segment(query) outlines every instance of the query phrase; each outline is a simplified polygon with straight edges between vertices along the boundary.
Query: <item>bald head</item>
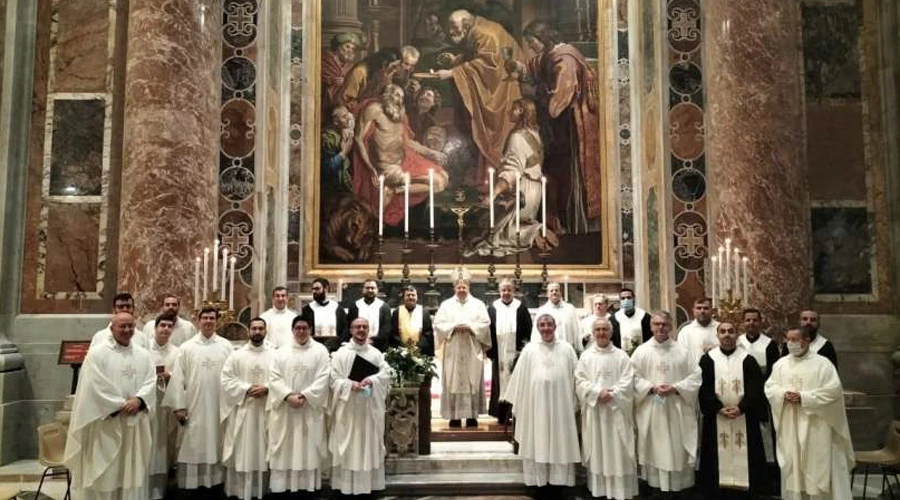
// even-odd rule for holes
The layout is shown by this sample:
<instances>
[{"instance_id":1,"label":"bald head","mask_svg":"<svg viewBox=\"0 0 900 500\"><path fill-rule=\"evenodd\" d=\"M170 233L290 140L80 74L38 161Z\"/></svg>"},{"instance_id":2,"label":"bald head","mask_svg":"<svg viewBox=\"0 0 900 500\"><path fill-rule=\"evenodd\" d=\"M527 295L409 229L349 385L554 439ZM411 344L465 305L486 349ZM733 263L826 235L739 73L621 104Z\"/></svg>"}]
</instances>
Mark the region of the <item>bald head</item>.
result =
<instances>
[{"instance_id":1,"label":"bald head","mask_svg":"<svg viewBox=\"0 0 900 500\"><path fill-rule=\"evenodd\" d=\"M110 329L116 342L123 346L129 346L134 333L134 318L131 313L123 312L115 313L111 320Z\"/></svg>"}]
</instances>

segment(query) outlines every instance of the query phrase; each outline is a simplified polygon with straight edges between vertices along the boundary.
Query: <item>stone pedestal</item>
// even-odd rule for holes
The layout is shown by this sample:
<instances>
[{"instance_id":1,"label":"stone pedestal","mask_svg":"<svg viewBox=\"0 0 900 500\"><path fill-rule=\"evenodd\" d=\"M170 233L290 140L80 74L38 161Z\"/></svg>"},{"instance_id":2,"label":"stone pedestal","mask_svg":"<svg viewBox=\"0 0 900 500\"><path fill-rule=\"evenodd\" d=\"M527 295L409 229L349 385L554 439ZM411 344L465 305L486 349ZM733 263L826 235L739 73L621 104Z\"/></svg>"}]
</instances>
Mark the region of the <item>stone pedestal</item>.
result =
<instances>
[{"instance_id":1,"label":"stone pedestal","mask_svg":"<svg viewBox=\"0 0 900 500\"><path fill-rule=\"evenodd\" d=\"M130 4L127 71L125 84L124 161L122 176L119 251L119 289L134 293L137 315L157 310L162 294L175 293L182 298L183 308L193 307L194 259L214 241L217 209L217 172L220 125L219 111L222 14L219 0L133 0Z\"/></svg>"},{"instance_id":2,"label":"stone pedestal","mask_svg":"<svg viewBox=\"0 0 900 500\"><path fill-rule=\"evenodd\" d=\"M808 306L812 297L811 280L809 204L805 161L800 11L797 3L778 0L750 0L739 2L705 2L703 12L706 40L704 46L707 81L708 119L707 146L712 218L717 240L710 241L713 249L728 236L751 261L749 273L751 278L750 305L761 309L770 323L796 320L796 313Z\"/></svg>"},{"instance_id":3,"label":"stone pedestal","mask_svg":"<svg viewBox=\"0 0 900 500\"><path fill-rule=\"evenodd\" d=\"M419 410L420 390L418 386L411 387L396 387L391 389L388 395L386 403L385 428L385 444L388 456L414 456L418 454L419 440Z\"/></svg>"}]
</instances>

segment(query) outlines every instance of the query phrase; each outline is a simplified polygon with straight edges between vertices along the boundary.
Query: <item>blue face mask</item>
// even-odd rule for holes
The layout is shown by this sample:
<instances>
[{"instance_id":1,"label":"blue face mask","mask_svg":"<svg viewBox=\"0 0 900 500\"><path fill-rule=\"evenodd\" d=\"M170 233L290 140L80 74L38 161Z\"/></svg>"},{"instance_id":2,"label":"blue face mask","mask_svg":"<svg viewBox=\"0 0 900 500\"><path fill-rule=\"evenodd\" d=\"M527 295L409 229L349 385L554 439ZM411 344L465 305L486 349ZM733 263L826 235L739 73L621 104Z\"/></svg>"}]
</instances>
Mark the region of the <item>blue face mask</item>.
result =
<instances>
[{"instance_id":1,"label":"blue face mask","mask_svg":"<svg viewBox=\"0 0 900 500\"><path fill-rule=\"evenodd\" d=\"M621 302L621 306L623 310L630 310L634 309L634 300L632 299L622 299Z\"/></svg>"}]
</instances>

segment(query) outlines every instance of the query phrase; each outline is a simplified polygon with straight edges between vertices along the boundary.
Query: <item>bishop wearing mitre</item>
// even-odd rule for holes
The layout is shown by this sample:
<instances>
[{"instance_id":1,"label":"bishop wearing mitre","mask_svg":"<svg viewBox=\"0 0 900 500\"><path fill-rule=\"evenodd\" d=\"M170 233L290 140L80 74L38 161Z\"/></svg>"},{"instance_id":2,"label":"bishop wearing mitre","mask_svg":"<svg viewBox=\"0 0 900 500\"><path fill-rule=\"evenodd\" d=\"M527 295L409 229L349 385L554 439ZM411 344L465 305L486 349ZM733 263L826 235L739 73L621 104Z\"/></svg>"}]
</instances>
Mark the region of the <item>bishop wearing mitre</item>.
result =
<instances>
[{"instance_id":1,"label":"bishop wearing mitre","mask_svg":"<svg viewBox=\"0 0 900 500\"><path fill-rule=\"evenodd\" d=\"M660 311L651 315L651 327L654 337L639 346L631 356L635 374L635 417L638 436L638 454L641 478L647 481L650 486L664 492L676 492L692 487L695 481L694 468L696 462L698 436L696 406L701 380L701 374L697 360L681 345L669 337L672 326L672 318L668 312Z\"/></svg>"},{"instance_id":2,"label":"bishop wearing mitre","mask_svg":"<svg viewBox=\"0 0 900 500\"><path fill-rule=\"evenodd\" d=\"M250 341L241 348L233 352L225 362L221 375L220 417L223 425L223 464L226 469L225 491L228 496L248 500L262 497L268 492L267 432L266 405L270 372L276 349L265 343L266 331L266 321L258 317L249 322Z\"/></svg>"},{"instance_id":3,"label":"bishop wearing mitre","mask_svg":"<svg viewBox=\"0 0 900 500\"><path fill-rule=\"evenodd\" d=\"M575 372L576 391L581 405L582 427L583 461L587 470L588 486L593 496L619 500L634 498L638 493L638 486L633 411L634 390L633 386L634 372L628 355L612 344L613 326L607 318L595 318L592 327L592 338L578 362Z\"/></svg>"},{"instance_id":4,"label":"bishop wearing mitre","mask_svg":"<svg viewBox=\"0 0 900 500\"><path fill-rule=\"evenodd\" d=\"M331 411L333 422L329 440L329 448L332 458L331 487L345 495L361 495L385 489L384 446L385 404L391 381L390 368L381 352L369 343L369 323L364 317L358 317L350 325L351 340L336 351L331 359Z\"/></svg>"},{"instance_id":5,"label":"bishop wearing mitre","mask_svg":"<svg viewBox=\"0 0 900 500\"><path fill-rule=\"evenodd\" d=\"M113 336L90 349L84 361L75 397L63 461L72 474L73 497L82 500L103 500L107 499L144 500L149 499L148 471L152 442L152 413L156 404L156 375L149 353L143 348L130 344L135 331L133 316L128 313L117 313L109 324Z\"/></svg>"},{"instance_id":6,"label":"bishop wearing mitre","mask_svg":"<svg viewBox=\"0 0 900 500\"><path fill-rule=\"evenodd\" d=\"M699 396L699 405L703 415L701 441L700 480L704 491L715 498L744 497L745 492L754 495L762 493L766 485L766 460L760 421L767 416L768 409L763 392L763 374L752 353L737 345L737 329L730 321L717 324L717 338L719 346L710 350L701 357L699 362L702 374L702 383Z\"/></svg>"},{"instance_id":7,"label":"bishop wearing mitre","mask_svg":"<svg viewBox=\"0 0 900 500\"><path fill-rule=\"evenodd\" d=\"M810 347L813 335L813 329L805 325L789 330L784 337L790 354L776 362L765 385L765 393L770 403L776 436L776 453L781 472L781 497L786 500L839 500L851 498L850 472L854 465L854 458L844 404L842 385L834 365L828 358L813 352Z\"/></svg>"},{"instance_id":8,"label":"bishop wearing mitre","mask_svg":"<svg viewBox=\"0 0 900 500\"><path fill-rule=\"evenodd\" d=\"M443 343L443 361L441 407L441 417L450 420L450 427L460 427L462 418L466 420L466 427L477 427L477 417L486 410L483 379L485 352L491 348L490 329L490 319L485 304L469 294L469 276L465 270L460 269L455 280L455 295L442 303L435 316L434 327L439 342Z\"/></svg>"},{"instance_id":9,"label":"bishop wearing mitre","mask_svg":"<svg viewBox=\"0 0 900 500\"><path fill-rule=\"evenodd\" d=\"M327 454L325 415L328 401L330 376L330 357L326 347L311 338L311 319L301 315L294 318L292 326L292 344L281 347L275 357L270 374L269 392L267 404L268 416L268 458L270 469L270 489L272 493L301 492L313 492L321 488L322 461Z\"/></svg>"}]
</instances>

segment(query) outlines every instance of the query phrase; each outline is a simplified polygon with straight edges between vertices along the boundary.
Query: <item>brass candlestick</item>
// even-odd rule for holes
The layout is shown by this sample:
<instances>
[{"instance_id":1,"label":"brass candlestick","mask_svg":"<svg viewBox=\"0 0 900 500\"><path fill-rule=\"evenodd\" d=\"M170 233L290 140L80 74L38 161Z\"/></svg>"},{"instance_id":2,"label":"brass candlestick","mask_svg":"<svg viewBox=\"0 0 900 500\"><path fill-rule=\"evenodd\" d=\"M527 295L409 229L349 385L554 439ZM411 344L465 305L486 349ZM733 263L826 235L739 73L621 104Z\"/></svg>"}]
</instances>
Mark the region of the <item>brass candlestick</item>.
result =
<instances>
[{"instance_id":1,"label":"brass candlestick","mask_svg":"<svg viewBox=\"0 0 900 500\"><path fill-rule=\"evenodd\" d=\"M429 262L428 269L429 275L427 279L428 283L428 288L425 292L425 303L426 307L430 313L435 314L439 306L440 294L436 287L436 283L437 279L435 274L436 268L434 261L434 253L437 246L435 242L435 229L432 227L429 232L430 239L428 244L429 254Z\"/></svg>"},{"instance_id":2,"label":"brass candlestick","mask_svg":"<svg viewBox=\"0 0 900 500\"><path fill-rule=\"evenodd\" d=\"M489 263L487 268L488 272L487 282L488 286L485 295L490 303L499 296L499 292L495 275L496 268L494 260L494 242L493 238L494 234L494 229L492 225L489 229L489 237L488 241L489 245Z\"/></svg>"},{"instance_id":3,"label":"brass candlestick","mask_svg":"<svg viewBox=\"0 0 900 500\"><path fill-rule=\"evenodd\" d=\"M411 252L409 245L409 233L405 231L404 234L404 241L402 251L401 249L402 266L401 289L404 289L411 284L410 277L410 270L408 262L408 256Z\"/></svg>"},{"instance_id":4,"label":"brass candlestick","mask_svg":"<svg viewBox=\"0 0 900 500\"><path fill-rule=\"evenodd\" d=\"M734 295L733 290L729 288L726 292L725 298L719 297L717 306L714 310L714 316L718 321L725 322L729 322L737 326L742 320L742 313L745 306L742 299Z\"/></svg>"},{"instance_id":5,"label":"brass candlestick","mask_svg":"<svg viewBox=\"0 0 900 500\"><path fill-rule=\"evenodd\" d=\"M541 303L545 302L548 298L547 289L548 289L549 279L548 263L551 252L548 248L540 251L539 256L542 262L541 281L541 290L539 297Z\"/></svg>"},{"instance_id":6,"label":"brass candlestick","mask_svg":"<svg viewBox=\"0 0 900 500\"><path fill-rule=\"evenodd\" d=\"M521 299L523 297L522 284L521 251L521 233L517 229L516 234L515 270L514 271L515 297Z\"/></svg>"},{"instance_id":7,"label":"brass candlestick","mask_svg":"<svg viewBox=\"0 0 900 500\"><path fill-rule=\"evenodd\" d=\"M379 234L378 239L377 248L375 253L377 261L376 278L378 289L377 297L383 300L385 298L383 277L384 279L383 260L384 253L383 250L383 235Z\"/></svg>"}]
</instances>

